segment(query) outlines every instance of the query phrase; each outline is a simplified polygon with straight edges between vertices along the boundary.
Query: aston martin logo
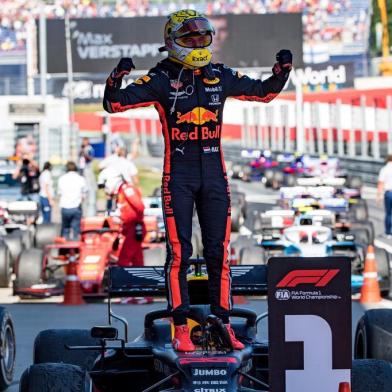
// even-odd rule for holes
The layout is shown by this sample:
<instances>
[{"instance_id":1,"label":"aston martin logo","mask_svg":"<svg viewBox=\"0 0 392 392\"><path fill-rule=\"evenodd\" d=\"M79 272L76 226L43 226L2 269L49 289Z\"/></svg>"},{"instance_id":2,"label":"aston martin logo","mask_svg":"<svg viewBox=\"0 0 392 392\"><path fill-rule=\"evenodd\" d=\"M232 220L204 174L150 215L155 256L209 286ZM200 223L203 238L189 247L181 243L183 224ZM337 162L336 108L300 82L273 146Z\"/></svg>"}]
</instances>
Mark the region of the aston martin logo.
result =
<instances>
[{"instance_id":1,"label":"aston martin logo","mask_svg":"<svg viewBox=\"0 0 392 392\"><path fill-rule=\"evenodd\" d=\"M231 273L232 277L238 277L246 275L249 271L253 270L254 267L250 265L249 267L245 266L232 266L231 269Z\"/></svg>"}]
</instances>

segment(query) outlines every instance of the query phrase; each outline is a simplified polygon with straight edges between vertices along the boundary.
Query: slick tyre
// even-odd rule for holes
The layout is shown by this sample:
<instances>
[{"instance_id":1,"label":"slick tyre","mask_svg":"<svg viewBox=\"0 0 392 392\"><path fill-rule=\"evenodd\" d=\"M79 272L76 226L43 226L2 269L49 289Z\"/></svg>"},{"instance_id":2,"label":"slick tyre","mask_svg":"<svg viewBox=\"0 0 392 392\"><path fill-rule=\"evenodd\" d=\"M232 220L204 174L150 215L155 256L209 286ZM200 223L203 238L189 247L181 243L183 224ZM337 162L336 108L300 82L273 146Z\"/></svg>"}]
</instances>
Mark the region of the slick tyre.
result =
<instances>
[{"instance_id":1,"label":"slick tyre","mask_svg":"<svg viewBox=\"0 0 392 392\"><path fill-rule=\"evenodd\" d=\"M44 364L32 365L24 372L21 378L19 392L90 392L92 389L92 382L87 372L83 369L77 366L67 364L53 363L46 363Z\"/></svg>"},{"instance_id":2,"label":"slick tyre","mask_svg":"<svg viewBox=\"0 0 392 392\"><path fill-rule=\"evenodd\" d=\"M392 309L374 309L368 311L362 316L357 325L354 343L354 359L373 359L386 360L392 362Z\"/></svg>"},{"instance_id":3,"label":"slick tyre","mask_svg":"<svg viewBox=\"0 0 392 392\"><path fill-rule=\"evenodd\" d=\"M34 242L36 248L44 248L45 246L53 243L55 238L60 235L60 227L58 224L48 223L42 223L44 224L37 225L36 228Z\"/></svg>"},{"instance_id":4,"label":"slick tyre","mask_svg":"<svg viewBox=\"0 0 392 392\"><path fill-rule=\"evenodd\" d=\"M0 307L0 336L1 350L2 354L0 358L0 391L5 391L9 387L13 380L15 364L16 346L14 328L13 323L11 317L9 313L4 307Z\"/></svg>"},{"instance_id":5,"label":"slick tyre","mask_svg":"<svg viewBox=\"0 0 392 392\"><path fill-rule=\"evenodd\" d=\"M15 291L24 288L28 288L35 284L39 284L41 281L42 270L43 256L43 251L40 249L36 249L31 249L25 250L21 253L16 266L16 271L15 269L16 278L14 282L14 287Z\"/></svg>"},{"instance_id":6,"label":"slick tyre","mask_svg":"<svg viewBox=\"0 0 392 392\"><path fill-rule=\"evenodd\" d=\"M376 360L353 360L351 379L352 378L351 392L387 392L392 391L392 363L386 361Z\"/></svg>"},{"instance_id":7,"label":"slick tyre","mask_svg":"<svg viewBox=\"0 0 392 392\"><path fill-rule=\"evenodd\" d=\"M4 287L4 288L8 287L11 279L11 257L10 252L6 243L0 240L0 287Z\"/></svg>"},{"instance_id":8,"label":"slick tyre","mask_svg":"<svg viewBox=\"0 0 392 392\"><path fill-rule=\"evenodd\" d=\"M92 338L89 330L77 329L48 329L40 332L34 340L33 357L34 364L51 363L62 363L75 365L83 369L88 370L92 368L95 361L99 354L99 351L89 350L87 351L71 350L66 349L66 345L72 345L77 346L84 345L100 345L99 339Z\"/></svg>"},{"instance_id":9,"label":"slick tyre","mask_svg":"<svg viewBox=\"0 0 392 392\"><path fill-rule=\"evenodd\" d=\"M231 230L235 232L238 232L244 221L244 218L240 207L236 205L231 207Z\"/></svg>"},{"instance_id":10,"label":"slick tyre","mask_svg":"<svg viewBox=\"0 0 392 392\"><path fill-rule=\"evenodd\" d=\"M24 240L23 237L23 233L18 230L3 237L4 241L7 245L8 248L10 252L11 260L11 265L15 264L20 254L25 248Z\"/></svg>"}]
</instances>

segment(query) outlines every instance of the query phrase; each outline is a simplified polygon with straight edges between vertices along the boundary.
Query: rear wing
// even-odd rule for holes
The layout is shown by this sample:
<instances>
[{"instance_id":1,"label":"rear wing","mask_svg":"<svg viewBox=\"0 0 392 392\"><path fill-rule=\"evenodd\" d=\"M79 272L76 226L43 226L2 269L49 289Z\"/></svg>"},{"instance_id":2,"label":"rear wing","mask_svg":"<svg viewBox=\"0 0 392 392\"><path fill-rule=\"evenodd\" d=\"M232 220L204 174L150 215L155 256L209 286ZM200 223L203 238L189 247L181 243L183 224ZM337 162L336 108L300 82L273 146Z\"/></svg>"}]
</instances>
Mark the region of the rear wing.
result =
<instances>
[{"instance_id":1,"label":"rear wing","mask_svg":"<svg viewBox=\"0 0 392 392\"><path fill-rule=\"evenodd\" d=\"M109 297L140 297L144 296L157 297L162 297L166 296L164 267L159 266L139 267L116 267L109 267L109 274L108 291ZM267 266L263 265L241 265L231 267L232 281L232 295L258 296L267 294ZM195 282L201 282L199 277Z\"/></svg>"}]
</instances>

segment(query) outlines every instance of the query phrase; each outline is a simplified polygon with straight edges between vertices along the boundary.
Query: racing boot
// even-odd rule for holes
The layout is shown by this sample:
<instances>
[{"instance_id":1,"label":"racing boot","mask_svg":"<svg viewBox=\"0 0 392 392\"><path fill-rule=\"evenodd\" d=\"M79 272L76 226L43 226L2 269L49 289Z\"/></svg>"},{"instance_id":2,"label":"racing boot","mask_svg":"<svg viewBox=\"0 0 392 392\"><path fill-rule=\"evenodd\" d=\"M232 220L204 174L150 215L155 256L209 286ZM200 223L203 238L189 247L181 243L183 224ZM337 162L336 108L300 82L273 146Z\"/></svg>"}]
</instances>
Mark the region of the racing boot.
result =
<instances>
[{"instance_id":1,"label":"racing boot","mask_svg":"<svg viewBox=\"0 0 392 392\"><path fill-rule=\"evenodd\" d=\"M233 349L237 350L241 350L245 348L244 344L239 341L236 337L234 331L231 326L230 324L225 324L225 326L229 334L231 342Z\"/></svg>"},{"instance_id":2,"label":"racing boot","mask_svg":"<svg viewBox=\"0 0 392 392\"><path fill-rule=\"evenodd\" d=\"M189 329L187 325L177 325L179 326L175 326L174 337L173 341L172 342L173 348L177 351L186 352L190 352L195 351L195 347L190 338L190 336Z\"/></svg>"}]
</instances>

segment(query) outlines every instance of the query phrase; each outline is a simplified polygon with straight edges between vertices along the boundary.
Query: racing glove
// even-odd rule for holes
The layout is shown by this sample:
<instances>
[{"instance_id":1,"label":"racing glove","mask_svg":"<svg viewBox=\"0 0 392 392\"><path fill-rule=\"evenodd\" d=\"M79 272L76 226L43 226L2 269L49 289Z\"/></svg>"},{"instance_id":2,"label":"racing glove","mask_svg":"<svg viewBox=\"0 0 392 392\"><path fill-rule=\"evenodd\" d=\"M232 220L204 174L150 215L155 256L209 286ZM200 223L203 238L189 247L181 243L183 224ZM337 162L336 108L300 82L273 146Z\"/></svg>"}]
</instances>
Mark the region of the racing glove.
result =
<instances>
[{"instance_id":1,"label":"racing glove","mask_svg":"<svg viewBox=\"0 0 392 392\"><path fill-rule=\"evenodd\" d=\"M120 62L118 64L114 70L112 71L107 80L107 84L111 87L121 88L122 78L126 75L127 75L132 71L130 70L135 69L135 68L134 64L131 58L121 58Z\"/></svg>"},{"instance_id":2,"label":"racing glove","mask_svg":"<svg viewBox=\"0 0 392 392\"><path fill-rule=\"evenodd\" d=\"M291 51L287 49L282 49L276 54L276 58L277 62L273 67L272 71L275 76L281 76L286 80L288 79L292 66L293 56Z\"/></svg>"}]
</instances>

